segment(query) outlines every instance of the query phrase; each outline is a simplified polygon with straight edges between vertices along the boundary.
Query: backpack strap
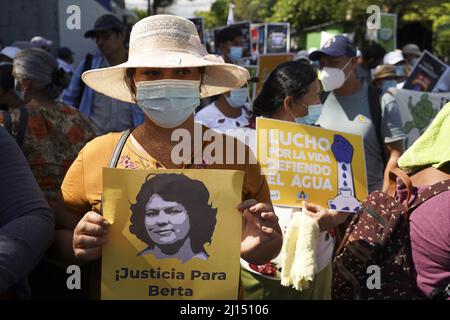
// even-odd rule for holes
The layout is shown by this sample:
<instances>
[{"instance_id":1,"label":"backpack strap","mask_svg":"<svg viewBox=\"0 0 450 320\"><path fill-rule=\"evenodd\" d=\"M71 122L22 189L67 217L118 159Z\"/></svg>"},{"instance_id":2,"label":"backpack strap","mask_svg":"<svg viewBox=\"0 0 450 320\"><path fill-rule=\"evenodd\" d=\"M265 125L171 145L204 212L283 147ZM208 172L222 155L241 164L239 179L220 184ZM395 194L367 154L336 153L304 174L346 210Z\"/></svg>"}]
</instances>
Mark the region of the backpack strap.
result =
<instances>
[{"instance_id":1,"label":"backpack strap","mask_svg":"<svg viewBox=\"0 0 450 320\"><path fill-rule=\"evenodd\" d=\"M91 69L92 68L92 64L93 56L91 53L88 53L85 58L85 59L82 72L81 72L79 81L80 85L80 93L77 99L78 105L79 107L81 102L84 93L85 85L85 84L82 79L81 76L84 72Z\"/></svg>"},{"instance_id":2,"label":"backpack strap","mask_svg":"<svg viewBox=\"0 0 450 320\"><path fill-rule=\"evenodd\" d=\"M381 128L382 126L382 113L381 100L382 90L377 87L369 85L368 88L368 92L369 108L372 120L375 130L377 138L381 148L382 154L381 152L384 166L386 165L386 156L385 152L384 141Z\"/></svg>"},{"instance_id":3,"label":"backpack strap","mask_svg":"<svg viewBox=\"0 0 450 320\"><path fill-rule=\"evenodd\" d=\"M407 194L406 203L409 203L411 197L412 191L412 183L410 177L401 169L397 167L384 174L385 175L384 180L389 182L388 189L386 190L381 190L386 193L390 196L390 197L395 198L397 188L396 181L397 176L405 185L407 189Z\"/></svg>"},{"instance_id":4,"label":"backpack strap","mask_svg":"<svg viewBox=\"0 0 450 320\"><path fill-rule=\"evenodd\" d=\"M123 132L113 152L112 156L108 165L109 168L115 168L117 165L120 155L127 140L131 133L131 129L127 129L127 130Z\"/></svg>"},{"instance_id":5,"label":"backpack strap","mask_svg":"<svg viewBox=\"0 0 450 320\"><path fill-rule=\"evenodd\" d=\"M431 198L441 193L446 191L450 191L450 179L448 179L439 182L427 188L423 191L419 193L417 197L412 203L409 207L409 212L410 212Z\"/></svg>"}]
</instances>

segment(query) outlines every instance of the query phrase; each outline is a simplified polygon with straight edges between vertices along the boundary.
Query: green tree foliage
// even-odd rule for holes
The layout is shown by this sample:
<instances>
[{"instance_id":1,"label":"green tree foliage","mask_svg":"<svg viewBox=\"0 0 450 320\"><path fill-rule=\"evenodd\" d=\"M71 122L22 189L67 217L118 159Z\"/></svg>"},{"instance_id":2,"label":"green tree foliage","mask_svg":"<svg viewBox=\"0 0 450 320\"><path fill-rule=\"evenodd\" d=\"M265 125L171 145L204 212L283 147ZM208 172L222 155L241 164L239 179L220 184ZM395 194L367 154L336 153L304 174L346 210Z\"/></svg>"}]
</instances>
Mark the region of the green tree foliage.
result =
<instances>
[{"instance_id":1,"label":"green tree foliage","mask_svg":"<svg viewBox=\"0 0 450 320\"><path fill-rule=\"evenodd\" d=\"M368 0L234 0L235 8L235 21L244 20L255 22L290 22L293 33L301 31L305 28L331 22L345 22L350 23L358 41L364 37L368 17L367 8L371 5L378 5L382 12L397 13L399 23L410 20L433 21L433 30L436 34L435 43L436 51L441 55L448 55L450 50L450 32L448 28L442 29L442 26L450 24L450 0L384 0L380 1ZM216 0L213 4L210 11L197 13L205 19L206 29L226 25L230 0Z\"/></svg>"}]
</instances>

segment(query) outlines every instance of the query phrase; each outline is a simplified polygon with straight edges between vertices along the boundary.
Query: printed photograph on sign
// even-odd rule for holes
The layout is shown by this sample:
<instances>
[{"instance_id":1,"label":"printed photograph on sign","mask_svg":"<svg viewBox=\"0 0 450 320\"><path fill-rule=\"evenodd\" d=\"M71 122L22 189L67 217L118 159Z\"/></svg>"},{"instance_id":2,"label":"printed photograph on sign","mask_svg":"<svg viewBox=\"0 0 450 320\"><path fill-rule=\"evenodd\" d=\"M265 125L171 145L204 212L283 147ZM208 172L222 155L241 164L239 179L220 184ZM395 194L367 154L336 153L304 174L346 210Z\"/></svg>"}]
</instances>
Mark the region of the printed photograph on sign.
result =
<instances>
[{"instance_id":1,"label":"printed photograph on sign","mask_svg":"<svg viewBox=\"0 0 450 320\"><path fill-rule=\"evenodd\" d=\"M202 170L128 170L104 168L103 215L111 223L108 243L103 247L101 295L101 299L154 299L158 300L165 299L173 300L186 299L238 299L241 232L242 217L235 207L240 202L243 179L243 172L230 170L208 170L207 174ZM222 190L231 190L225 194ZM222 181L219 186L215 181Z\"/></svg>"},{"instance_id":2,"label":"printed photograph on sign","mask_svg":"<svg viewBox=\"0 0 450 320\"><path fill-rule=\"evenodd\" d=\"M367 180L362 137L321 128L272 119L257 118L256 126L257 130L257 157L266 176L271 192L273 204L284 206L302 206L304 201L316 204L326 208L349 212L358 212L362 201L367 197Z\"/></svg>"},{"instance_id":3,"label":"printed photograph on sign","mask_svg":"<svg viewBox=\"0 0 450 320\"><path fill-rule=\"evenodd\" d=\"M447 65L439 59L426 50L424 51L412 70L405 82L403 89L407 89L412 90L426 92L432 92L436 85L447 69Z\"/></svg>"},{"instance_id":4,"label":"printed photograph on sign","mask_svg":"<svg viewBox=\"0 0 450 320\"><path fill-rule=\"evenodd\" d=\"M149 176L139 192L135 204L131 205L130 232L143 242L149 246L139 253L139 257L150 253L158 259L170 258L174 257L184 262L194 258L206 260L210 257L203 246L210 244L216 221L217 210L209 202L209 193L205 185L199 181L193 180L182 174L168 174L164 175ZM195 203L191 200L195 198Z\"/></svg>"},{"instance_id":5,"label":"printed photograph on sign","mask_svg":"<svg viewBox=\"0 0 450 320\"><path fill-rule=\"evenodd\" d=\"M266 26L267 44L267 48L266 53L289 53L290 37L290 27L288 23L275 23L273 24L267 24Z\"/></svg>"}]
</instances>

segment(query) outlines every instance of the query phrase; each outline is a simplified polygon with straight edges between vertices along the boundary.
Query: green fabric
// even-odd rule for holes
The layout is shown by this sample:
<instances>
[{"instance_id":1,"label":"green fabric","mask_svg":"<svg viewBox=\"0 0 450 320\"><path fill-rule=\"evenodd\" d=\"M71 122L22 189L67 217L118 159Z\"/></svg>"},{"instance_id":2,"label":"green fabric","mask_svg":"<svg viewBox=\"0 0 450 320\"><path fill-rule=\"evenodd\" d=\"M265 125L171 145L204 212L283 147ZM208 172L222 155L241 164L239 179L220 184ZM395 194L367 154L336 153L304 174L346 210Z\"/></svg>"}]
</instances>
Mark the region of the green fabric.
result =
<instances>
[{"instance_id":1,"label":"green fabric","mask_svg":"<svg viewBox=\"0 0 450 320\"><path fill-rule=\"evenodd\" d=\"M398 162L399 167L409 172L415 172L424 167L432 166L436 168L440 168L446 163L450 161L450 103L447 103L436 116L430 126L400 158Z\"/></svg>"},{"instance_id":2,"label":"green fabric","mask_svg":"<svg viewBox=\"0 0 450 320\"><path fill-rule=\"evenodd\" d=\"M331 261L325 268L315 275L315 278L308 289L302 291L298 291L293 288L282 286L280 281L271 280L251 272L241 267L241 277L244 293L244 300L331 300L332 266Z\"/></svg>"}]
</instances>

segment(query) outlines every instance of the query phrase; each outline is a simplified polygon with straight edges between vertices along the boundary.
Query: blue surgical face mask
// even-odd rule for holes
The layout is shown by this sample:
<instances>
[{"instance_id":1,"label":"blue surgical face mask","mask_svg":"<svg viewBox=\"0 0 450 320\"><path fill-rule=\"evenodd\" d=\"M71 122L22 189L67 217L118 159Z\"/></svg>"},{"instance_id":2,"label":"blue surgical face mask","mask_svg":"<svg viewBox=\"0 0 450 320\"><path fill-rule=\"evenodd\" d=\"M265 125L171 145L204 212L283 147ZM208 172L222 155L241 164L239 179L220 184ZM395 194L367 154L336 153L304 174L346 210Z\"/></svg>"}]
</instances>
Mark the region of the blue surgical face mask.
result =
<instances>
[{"instance_id":1,"label":"blue surgical face mask","mask_svg":"<svg viewBox=\"0 0 450 320\"><path fill-rule=\"evenodd\" d=\"M396 75L402 77L400 76L404 76L404 70L403 65L396 65Z\"/></svg>"},{"instance_id":2,"label":"blue surgical face mask","mask_svg":"<svg viewBox=\"0 0 450 320\"><path fill-rule=\"evenodd\" d=\"M247 101L248 97L248 88L238 88L240 89L235 89L230 91L230 95L229 97L225 95L225 97L229 105L234 108L240 108L244 106Z\"/></svg>"},{"instance_id":3,"label":"blue surgical face mask","mask_svg":"<svg viewBox=\"0 0 450 320\"><path fill-rule=\"evenodd\" d=\"M395 80L385 80L382 85L382 89L384 93L390 88L396 88L397 84L397 81Z\"/></svg>"},{"instance_id":4,"label":"blue surgical face mask","mask_svg":"<svg viewBox=\"0 0 450 320\"><path fill-rule=\"evenodd\" d=\"M242 58L243 54L243 47L238 47L232 46L230 49L229 56L230 60L234 63L236 63Z\"/></svg>"},{"instance_id":5,"label":"blue surgical face mask","mask_svg":"<svg viewBox=\"0 0 450 320\"><path fill-rule=\"evenodd\" d=\"M167 80L147 81L136 82L137 93L136 94L136 100L138 105L151 120L161 127L166 128L173 128L178 126L189 118L200 103L200 81L185 80L165 79Z\"/></svg>"},{"instance_id":6,"label":"blue surgical face mask","mask_svg":"<svg viewBox=\"0 0 450 320\"><path fill-rule=\"evenodd\" d=\"M296 123L308 125L315 125L318 120L322 112L323 105L321 104L317 104L315 105L309 105L308 108L308 115L307 115L303 117L296 117L295 119Z\"/></svg>"}]
</instances>

